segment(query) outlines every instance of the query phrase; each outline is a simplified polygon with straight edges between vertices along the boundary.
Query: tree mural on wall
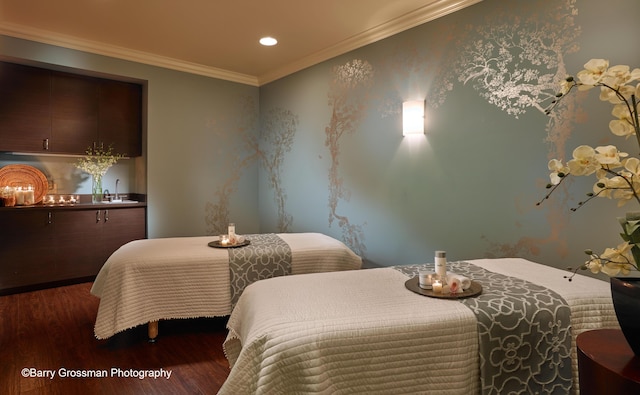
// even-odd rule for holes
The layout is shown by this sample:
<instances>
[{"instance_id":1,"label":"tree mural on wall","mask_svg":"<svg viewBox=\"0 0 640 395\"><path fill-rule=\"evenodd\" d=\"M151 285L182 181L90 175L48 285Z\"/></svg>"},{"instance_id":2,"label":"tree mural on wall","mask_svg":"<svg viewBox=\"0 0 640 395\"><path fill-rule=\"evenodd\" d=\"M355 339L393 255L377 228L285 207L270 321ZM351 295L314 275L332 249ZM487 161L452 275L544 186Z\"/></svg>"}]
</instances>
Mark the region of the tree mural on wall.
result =
<instances>
[{"instance_id":1,"label":"tree mural on wall","mask_svg":"<svg viewBox=\"0 0 640 395\"><path fill-rule=\"evenodd\" d=\"M346 135L355 133L359 122L363 116L365 108L363 99L367 94L372 82L374 71L372 65L357 58L342 65L337 66L332 69L332 78L328 95L329 103L332 113L330 123L325 129L326 136L325 145L329 149L331 157L331 166L329 172L329 226L331 226L334 220L338 220L338 225L342 230L343 241L358 255L363 256L365 251L364 234L362 225L353 224L346 215L340 214L338 210L339 201L350 201L350 192L345 186L339 172L340 164L340 141Z\"/></svg>"},{"instance_id":2,"label":"tree mural on wall","mask_svg":"<svg viewBox=\"0 0 640 395\"><path fill-rule=\"evenodd\" d=\"M282 186L280 174L286 153L290 151L294 140L298 119L288 110L276 109L270 110L263 120L263 128L259 137L251 132L256 125L257 115L256 102L250 97L241 98L241 112L237 120L231 121L236 126L227 126L225 122L212 122L211 127L221 131L219 137L224 140L225 149L219 153L223 156L223 163L229 163L224 172L226 178L215 192L215 202L207 202L205 206L205 214L206 232L210 235L226 233L228 224L230 220L230 202L233 195L237 190L237 185L244 171L257 160L268 174L268 178L275 194L275 199L278 209L278 215L277 232L289 232L294 218L285 211L286 191ZM227 138L240 136L240 143L234 146Z\"/></svg>"},{"instance_id":3,"label":"tree mural on wall","mask_svg":"<svg viewBox=\"0 0 640 395\"><path fill-rule=\"evenodd\" d=\"M470 85L486 100L508 114L517 118L531 109L544 113L546 107L555 96L560 82L567 74L564 58L568 54L576 52L578 48L576 41L581 31L574 20L577 13L576 0L547 0L543 7L538 1L531 4L518 3L522 17L508 12L494 14L482 26L469 26L473 32L471 41L463 43L454 67L445 79L457 78L459 82ZM567 202L563 200L550 204L547 219L551 227L551 233L544 239L523 237L513 245L488 241L492 247L489 256L516 256L523 251L536 254L540 245L552 242L559 242L558 251L562 256L567 254L566 244L559 236L569 222L565 214ZM549 150L548 157L563 157L565 145L571 133L576 114L574 98L565 102L549 116L546 128Z\"/></svg>"},{"instance_id":4,"label":"tree mural on wall","mask_svg":"<svg viewBox=\"0 0 640 395\"><path fill-rule=\"evenodd\" d=\"M206 231L209 235L226 233L230 218L229 204L232 196L237 190L237 186L243 171L258 158L258 145L252 131L256 124L257 116L256 104L252 97L245 97L240 100L241 115L237 120L227 123L235 123L235 126L229 126L224 122L213 122L212 127L220 131L219 136L222 145L226 147L220 154L224 154L223 163L229 163L225 168L224 174L227 176L222 185L218 187L215 193L216 203L207 202L205 206L205 217ZM240 136L241 144L233 146L231 142L227 141L229 137Z\"/></svg>"},{"instance_id":5,"label":"tree mural on wall","mask_svg":"<svg viewBox=\"0 0 640 395\"><path fill-rule=\"evenodd\" d=\"M262 125L259 154L262 164L269 176L268 178L276 196L274 196L278 211L278 215L277 228L279 232L290 232L293 221L293 217L285 211L286 193L282 186L281 177L281 171L286 152L291 151L298 123L298 117L294 115L291 111L279 108L275 108L268 111L262 120Z\"/></svg>"}]
</instances>

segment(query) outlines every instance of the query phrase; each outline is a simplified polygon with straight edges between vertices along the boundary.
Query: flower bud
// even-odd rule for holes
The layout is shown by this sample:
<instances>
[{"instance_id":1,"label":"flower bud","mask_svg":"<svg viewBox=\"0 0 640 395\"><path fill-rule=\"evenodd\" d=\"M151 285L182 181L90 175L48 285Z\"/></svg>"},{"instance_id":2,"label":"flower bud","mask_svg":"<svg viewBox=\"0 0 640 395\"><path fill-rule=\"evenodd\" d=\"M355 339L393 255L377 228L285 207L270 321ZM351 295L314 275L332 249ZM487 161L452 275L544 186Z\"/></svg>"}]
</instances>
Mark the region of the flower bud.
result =
<instances>
[{"instance_id":1,"label":"flower bud","mask_svg":"<svg viewBox=\"0 0 640 395\"><path fill-rule=\"evenodd\" d=\"M593 253L594 252L590 249L587 249L583 252L588 255L592 255Z\"/></svg>"}]
</instances>

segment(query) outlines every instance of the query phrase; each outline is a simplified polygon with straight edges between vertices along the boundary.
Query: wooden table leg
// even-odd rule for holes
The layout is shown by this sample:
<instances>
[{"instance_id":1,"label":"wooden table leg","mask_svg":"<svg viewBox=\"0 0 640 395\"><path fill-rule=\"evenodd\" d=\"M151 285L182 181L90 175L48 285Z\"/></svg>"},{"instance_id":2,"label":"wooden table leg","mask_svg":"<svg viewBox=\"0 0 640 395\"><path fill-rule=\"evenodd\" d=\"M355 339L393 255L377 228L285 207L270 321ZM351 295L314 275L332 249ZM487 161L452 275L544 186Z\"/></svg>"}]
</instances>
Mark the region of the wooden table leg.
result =
<instances>
[{"instance_id":1,"label":"wooden table leg","mask_svg":"<svg viewBox=\"0 0 640 395\"><path fill-rule=\"evenodd\" d=\"M158 321L150 321L148 324L148 342L153 343L155 344L158 333Z\"/></svg>"}]
</instances>

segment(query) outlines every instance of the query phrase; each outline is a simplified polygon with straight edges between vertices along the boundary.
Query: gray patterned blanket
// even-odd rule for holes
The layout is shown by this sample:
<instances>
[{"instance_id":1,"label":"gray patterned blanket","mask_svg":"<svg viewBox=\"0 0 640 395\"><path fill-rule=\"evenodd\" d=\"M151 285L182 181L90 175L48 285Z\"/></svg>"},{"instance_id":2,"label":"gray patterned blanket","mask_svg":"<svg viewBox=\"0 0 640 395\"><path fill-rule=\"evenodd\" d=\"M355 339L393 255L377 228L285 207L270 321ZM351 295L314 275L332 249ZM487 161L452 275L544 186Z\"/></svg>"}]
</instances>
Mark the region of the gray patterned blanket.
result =
<instances>
[{"instance_id":1,"label":"gray patterned blanket","mask_svg":"<svg viewBox=\"0 0 640 395\"><path fill-rule=\"evenodd\" d=\"M487 395L513 393L546 394L570 394L572 385L570 309L561 296L549 289L520 279L495 273L466 262L448 262L448 270L464 275L480 283L483 287L482 295L458 300L475 312L478 321L480 372L482 393ZM416 276L418 271L427 268L433 271L433 264L421 265L395 266L396 269L410 276Z\"/></svg>"},{"instance_id":2,"label":"gray patterned blanket","mask_svg":"<svg viewBox=\"0 0 640 395\"><path fill-rule=\"evenodd\" d=\"M281 238L275 234L251 234L243 236L251 242L248 246L229 249L229 261L231 296L231 302L232 308L236 303L245 287L258 280L279 276L289 275L291 271L292 252L290 246Z\"/></svg>"}]
</instances>

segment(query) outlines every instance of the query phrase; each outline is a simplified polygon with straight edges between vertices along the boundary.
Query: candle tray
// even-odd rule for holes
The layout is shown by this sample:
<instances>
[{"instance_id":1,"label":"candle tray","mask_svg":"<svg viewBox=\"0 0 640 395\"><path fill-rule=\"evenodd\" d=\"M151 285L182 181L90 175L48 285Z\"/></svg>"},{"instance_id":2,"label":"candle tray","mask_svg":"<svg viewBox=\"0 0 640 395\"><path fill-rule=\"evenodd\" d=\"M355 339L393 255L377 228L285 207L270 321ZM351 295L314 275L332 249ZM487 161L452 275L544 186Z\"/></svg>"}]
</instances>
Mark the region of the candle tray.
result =
<instances>
[{"instance_id":1,"label":"candle tray","mask_svg":"<svg viewBox=\"0 0 640 395\"><path fill-rule=\"evenodd\" d=\"M237 248L246 246L250 244L250 240L246 239L242 242L241 242L233 244L222 244L219 240L215 240L208 243L208 246L215 248Z\"/></svg>"}]
</instances>

